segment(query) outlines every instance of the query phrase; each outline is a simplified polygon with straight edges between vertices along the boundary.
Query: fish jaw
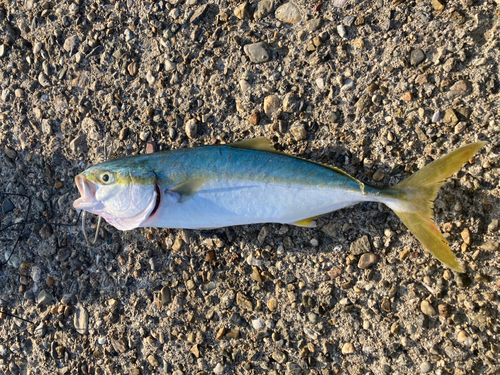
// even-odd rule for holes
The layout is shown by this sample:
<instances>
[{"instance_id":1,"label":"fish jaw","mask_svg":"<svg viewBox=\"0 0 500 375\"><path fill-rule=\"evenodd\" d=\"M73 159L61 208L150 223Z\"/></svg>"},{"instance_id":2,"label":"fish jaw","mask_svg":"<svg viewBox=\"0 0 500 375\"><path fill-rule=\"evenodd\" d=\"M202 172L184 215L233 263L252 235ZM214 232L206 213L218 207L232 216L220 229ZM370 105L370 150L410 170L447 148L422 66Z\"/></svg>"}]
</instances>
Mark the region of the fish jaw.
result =
<instances>
[{"instance_id":1,"label":"fish jaw","mask_svg":"<svg viewBox=\"0 0 500 375\"><path fill-rule=\"evenodd\" d=\"M98 188L95 183L88 180L83 174L80 174L75 177L75 182L81 197L74 201L73 206L75 209L89 211L89 212L98 214L104 210L104 206L102 202L98 201L95 196Z\"/></svg>"}]
</instances>

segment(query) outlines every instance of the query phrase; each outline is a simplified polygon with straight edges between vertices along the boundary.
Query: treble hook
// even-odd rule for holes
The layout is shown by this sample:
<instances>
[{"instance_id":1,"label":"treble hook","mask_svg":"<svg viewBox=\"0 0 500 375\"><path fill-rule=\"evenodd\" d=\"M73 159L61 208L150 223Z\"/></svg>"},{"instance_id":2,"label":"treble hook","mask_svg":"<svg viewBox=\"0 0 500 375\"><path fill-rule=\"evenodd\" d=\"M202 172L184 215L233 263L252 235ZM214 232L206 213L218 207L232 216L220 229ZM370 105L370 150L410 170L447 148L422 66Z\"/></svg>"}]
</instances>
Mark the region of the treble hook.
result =
<instances>
[{"instance_id":1,"label":"treble hook","mask_svg":"<svg viewBox=\"0 0 500 375\"><path fill-rule=\"evenodd\" d=\"M95 234L94 240L90 241L87 235L85 228L85 219L87 211L83 211L82 218L82 231L88 247L91 247L97 243L99 232L102 222L102 218L100 215L99 217ZM112 144L109 148L109 152L108 153L106 149L107 149L108 136L107 134L104 143L104 151L103 149L104 156L104 161L108 160L112 152Z\"/></svg>"}]
</instances>

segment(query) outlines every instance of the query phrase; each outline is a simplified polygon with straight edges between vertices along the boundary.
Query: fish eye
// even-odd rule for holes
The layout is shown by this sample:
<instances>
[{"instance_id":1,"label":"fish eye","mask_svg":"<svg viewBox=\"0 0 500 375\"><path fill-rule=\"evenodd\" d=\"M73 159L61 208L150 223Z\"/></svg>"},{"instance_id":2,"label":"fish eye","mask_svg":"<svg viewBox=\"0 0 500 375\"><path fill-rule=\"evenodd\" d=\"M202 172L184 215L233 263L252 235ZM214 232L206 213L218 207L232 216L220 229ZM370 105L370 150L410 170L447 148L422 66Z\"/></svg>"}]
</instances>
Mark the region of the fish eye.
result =
<instances>
[{"instance_id":1,"label":"fish eye","mask_svg":"<svg viewBox=\"0 0 500 375\"><path fill-rule=\"evenodd\" d=\"M108 182L110 178L109 176L110 175L106 173L101 176L102 181L107 182Z\"/></svg>"}]
</instances>

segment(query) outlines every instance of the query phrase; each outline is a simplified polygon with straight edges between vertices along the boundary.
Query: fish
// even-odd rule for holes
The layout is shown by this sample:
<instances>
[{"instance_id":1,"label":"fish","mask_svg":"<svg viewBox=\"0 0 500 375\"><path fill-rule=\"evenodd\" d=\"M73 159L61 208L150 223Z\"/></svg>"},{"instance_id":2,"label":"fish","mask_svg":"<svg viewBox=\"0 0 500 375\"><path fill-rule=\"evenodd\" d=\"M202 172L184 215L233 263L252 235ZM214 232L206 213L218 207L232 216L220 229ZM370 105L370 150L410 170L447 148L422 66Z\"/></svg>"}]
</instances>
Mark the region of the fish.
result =
<instances>
[{"instance_id":1,"label":"fish","mask_svg":"<svg viewBox=\"0 0 500 375\"><path fill-rule=\"evenodd\" d=\"M316 227L315 219L337 210L363 202L380 202L391 208L427 251L448 267L459 272L464 271L433 219L433 203L440 187L472 157L487 142L479 142L468 144L429 164L398 184L388 188L376 188L364 183L335 167L294 156L275 150L267 138L255 138L231 144L199 147L166 151L111 160L92 166L74 178L81 197L74 201L73 208L101 216L111 225L120 230L129 230L140 227L199 229L212 229L230 226L263 223L280 223L306 227Z\"/></svg>"}]
</instances>

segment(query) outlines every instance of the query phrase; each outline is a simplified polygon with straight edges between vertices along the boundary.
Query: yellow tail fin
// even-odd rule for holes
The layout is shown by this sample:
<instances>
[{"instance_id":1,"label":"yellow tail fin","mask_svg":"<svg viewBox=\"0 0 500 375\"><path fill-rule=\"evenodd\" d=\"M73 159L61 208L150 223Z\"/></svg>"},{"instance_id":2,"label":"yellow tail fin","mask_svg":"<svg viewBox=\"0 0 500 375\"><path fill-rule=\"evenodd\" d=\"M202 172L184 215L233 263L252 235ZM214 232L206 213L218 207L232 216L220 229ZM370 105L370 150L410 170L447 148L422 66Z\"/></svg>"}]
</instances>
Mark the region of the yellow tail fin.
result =
<instances>
[{"instance_id":1,"label":"yellow tail fin","mask_svg":"<svg viewBox=\"0 0 500 375\"><path fill-rule=\"evenodd\" d=\"M433 204L440 186L444 184L446 179L460 169L486 142L477 142L463 147L429 164L401 183L385 190L388 196L398 199L386 203L394 211L407 227L418 239L426 249L438 259L450 268L459 272L464 272L433 219Z\"/></svg>"}]
</instances>

